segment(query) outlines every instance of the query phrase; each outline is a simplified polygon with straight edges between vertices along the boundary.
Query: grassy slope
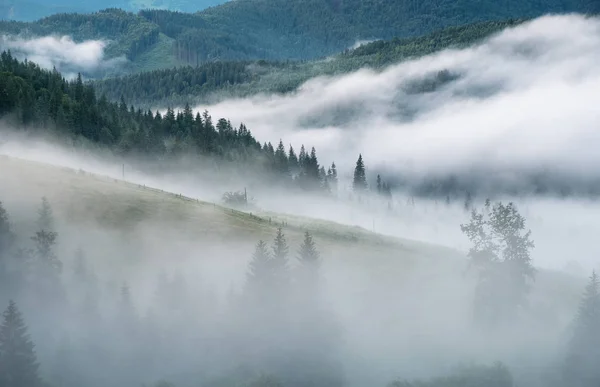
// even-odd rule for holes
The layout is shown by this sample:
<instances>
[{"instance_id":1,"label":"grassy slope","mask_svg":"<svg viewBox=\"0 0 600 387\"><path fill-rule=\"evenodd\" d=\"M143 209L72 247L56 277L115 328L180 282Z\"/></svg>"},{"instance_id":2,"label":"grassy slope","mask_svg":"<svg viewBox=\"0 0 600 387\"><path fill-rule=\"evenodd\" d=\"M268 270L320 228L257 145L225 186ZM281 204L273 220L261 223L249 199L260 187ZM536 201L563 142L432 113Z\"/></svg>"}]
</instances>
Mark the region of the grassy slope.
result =
<instances>
[{"instance_id":1,"label":"grassy slope","mask_svg":"<svg viewBox=\"0 0 600 387\"><path fill-rule=\"evenodd\" d=\"M327 221L265 212L248 213L158 190L110 178L64 168L0 156L0 168L2 179L1 196L13 192L19 192L34 203L44 194L54 203L55 211L74 223L95 221L106 228L116 228L126 232L145 222L160 222L176 228L188 236L196 238L200 235L212 240L225 240L233 232L240 239L256 241L262 238L268 240L272 239L278 227L286 221L285 229L291 241L299 242L305 230L309 230L326 250L353 250L358 248L364 252L380 252L408 258L439 256L460 257L459 253L445 248L409 240L404 240L383 236L355 227L346 226Z\"/></svg>"},{"instance_id":2,"label":"grassy slope","mask_svg":"<svg viewBox=\"0 0 600 387\"><path fill-rule=\"evenodd\" d=\"M448 248L409 240L382 236L356 227L351 227L321 220L263 212L251 214L114 179L68 169L11 158L0 155L0 200L4 201L17 193L19 201L39 204L39 196L46 195L52 203L55 214L65 219L78 231L89 225L110 231L130 242L129 238L138 227L148 226L156 230L158 225L164 232L156 242L151 240L157 236L143 234L146 245L150 242L149 249L160 247L169 249L170 244L186 244L204 251L216 248L221 252L224 245L233 252L226 261L243 272L253 245L260 239L271 241L281 223L285 221L284 231L291 247L300 245L305 230L312 233L326 263L356 285L353 290L357 298L371 286L398 286L418 268L458 278L464 274L464 255ZM536 305L535 312L550 319L572 315L572 306L577 304L583 281L558 272L539 270L531 300ZM114 261L104 247L101 255L108 267L122 267L121 260ZM171 241L166 246L159 241L164 237ZM368 278L370 282L361 282L360 278ZM177 240L170 240L173 235Z\"/></svg>"}]
</instances>

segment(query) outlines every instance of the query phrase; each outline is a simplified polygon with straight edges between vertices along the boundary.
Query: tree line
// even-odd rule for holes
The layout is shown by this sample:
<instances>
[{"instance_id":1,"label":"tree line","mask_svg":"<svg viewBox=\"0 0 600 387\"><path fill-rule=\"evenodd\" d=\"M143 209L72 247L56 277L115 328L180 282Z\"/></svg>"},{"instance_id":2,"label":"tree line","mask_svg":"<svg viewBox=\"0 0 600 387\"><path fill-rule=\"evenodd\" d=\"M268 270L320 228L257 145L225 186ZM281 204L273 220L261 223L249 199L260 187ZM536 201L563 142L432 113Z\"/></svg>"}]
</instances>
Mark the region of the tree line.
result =
<instances>
[{"instance_id":1,"label":"tree line","mask_svg":"<svg viewBox=\"0 0 600 387\"><path fill-rule=\"evenodd\" d=\"M314 146L309 149L302 145L297 152L292 145L286 147L281 139L275 147L271 142L260 143L243 123L235 128L228 119L222 118L215 122L208 112L194 114L189 104L177 113L169 107L165 113L137 110L122 99L120 103L109 102L104 96L96 99L96 91L92 85L84 83L81 76L72 81L66 81L57 71L47 71L30 62L20 62L8 52L0 54L0 117L5 117L17 128L28 129L32 128L43 133L57 133L64 138L84 139L88 144L109 149L119 155L128 156L142 155L152 159L175 159L184 155L195 155L199 157L208 157L218 165L230 165L256 173L282 186L318 192L336 193L338 178L335 162L327 166L320 163ZM389 193L389 186L382 187ZM221 67L215 66L215 72Z\"/></svg>"}]
</instances>

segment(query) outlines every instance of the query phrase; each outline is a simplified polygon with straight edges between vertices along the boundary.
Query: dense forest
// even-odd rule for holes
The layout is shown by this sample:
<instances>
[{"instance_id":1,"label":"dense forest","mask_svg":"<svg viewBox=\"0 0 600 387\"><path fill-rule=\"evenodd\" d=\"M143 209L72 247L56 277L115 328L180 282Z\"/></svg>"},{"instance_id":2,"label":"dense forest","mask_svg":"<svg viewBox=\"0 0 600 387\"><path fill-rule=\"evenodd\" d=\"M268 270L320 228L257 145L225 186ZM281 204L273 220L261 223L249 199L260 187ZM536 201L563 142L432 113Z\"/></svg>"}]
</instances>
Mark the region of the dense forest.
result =
<instances>
[{"instance_id":1,"label":"dense forest","mask_svg":"<svg viewBox=\"0 0 600 387\"><path fill-rule=\"evenodd\" d=\"M150 106L161 105L182 106L188 103L192 104L214 98L229 96L242 96L260 93L284 93L292 91L311 78L321 75L334 75L346 73L367 67L378 69L397 62L430 54L443 49L466 47L506 28L517 25L524 20L509 20L500 22L486 22L457 27L452 27L424 36L369 43L352 50L346 50L327 61L281 62L269 62L261 60L252 62L236 61L223 61L156 71L144 72L127 76L105 79L94 82L98 93L106 95L109 100L117 101L122 97L138 106Z\"/></svg>"},{"instance_id":2,"label":"dense forest","mask_svg":"<svg viewBox=\"0 0 600 387\"><path fill-rule=\"evenodd\" d=\"M50 3L43 0L5 0L0 5L0 19L4 19L24 21L34 21L58 13L88 13L97 11L108 8L118 8L129 11L135 12L141 9L151 8L168 9L173 11L194 12L223 3L227 0L94 0L83 2L72 0L55 0Z\"/></svg>"},{"instance_id":3,"label":"dense forest","mask_svg":"<svg viewBox=\"0 0 600 387\"><path fill-rule=\"evenodd\" d=\"M195 65L208 61L221 60L291 60L319 58L337 53L353 46L358 41L414 37L427 34L448 27L488 21L500 21L512 18L525 19L548 13L564 13L568 12L595 13L599 11L597 2L589 0L555 0L543 2L510 0L500 5L495 2L482 3L473 0L451 1L434 0L423 2L408 0L389 2L373 0L366 1L356 0L307 0L300 2L281 0L236 0L192 14L155 9L140 11L137 15L114 9L88 14L67 13L50 16L31 23L0 22L0 31L6 34L46 35L58 33L72 35L76 40L101 39L111 41L107 49L109 57L124 55L132 61L126 72L169 67L177 63Z\"/></svg>"},{"instance_id":4,"label":"dense forest","mask_svg":"<svg viewBox=\"0 0 600 387\"><path fill-rule=\"evenodd\" d=\"M283 187L304 189L309 191L334 194L337 190L337 170L334 161L327 167L319 162L315 148L308 149L303 145L296 151L292 145L285 146L282 140L275 146L270 142L260 143L243 123L236 128L224 117L215 122L208 112L194 114L189 105L177 112L169 108L165 114L143 111L127 105L123 99L120 103L109 102L104 96L97 99L93 85L84 84L80 77L74 81L67 81L56 71L47 71L30 62L21 62L11 56L10 52L3 52L0 56L0 117L4 117L15 127L43 134L55 134L63 138L83 140L85 145L104 148L124 156L138 156L154 160L176 159L181 156L196 156L198 161L202 158L215 168L226 166L243 171L256 173L262 178ZM378 176L377 193L390 197L390 187ZM364 172L364 165L359 155L360 169Z\"/></svg>"}]
</instances>

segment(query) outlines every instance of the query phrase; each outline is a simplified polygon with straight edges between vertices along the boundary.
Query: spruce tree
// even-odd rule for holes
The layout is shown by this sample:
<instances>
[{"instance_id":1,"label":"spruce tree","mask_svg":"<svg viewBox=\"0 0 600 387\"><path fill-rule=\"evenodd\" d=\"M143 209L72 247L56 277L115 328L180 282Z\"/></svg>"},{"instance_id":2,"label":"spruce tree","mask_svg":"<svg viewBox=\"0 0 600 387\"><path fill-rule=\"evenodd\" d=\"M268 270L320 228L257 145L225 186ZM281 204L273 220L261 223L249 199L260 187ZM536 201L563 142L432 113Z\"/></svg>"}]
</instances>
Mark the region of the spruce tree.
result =
<instances>
[{"instance_id":1,"label":"spruce tree","mask_svg":"<svg viewBox=\"0 0 600 387\"><path fill-rule=\"evenodd\" d=\"M600 279L594 270L582 296L579 307L573 326L573 333L569 345L563 373L565 385L584 387L591 387L600 385L600 370L598 370L598 362L600 359Z\"/></svg>"},{"instance_id":2,"label":"spruce tree","mask_svg":"<svg viewBox=\"0 0 600 387\"><path fill-rule=\"evenodd\" d=\"M366 191L367 187L365 168L362 156L362 154L360 154L355 166L353 182L353 190L358 193Z\"/></svg>"},{"instance_id":3,"label":"spruce tree","mask_svg":"<svg viewBox=\"0 0 600 387\"><path fill-rule=\"evenodd\" d=\"M0 265L3 257L9 252L12 247L14 239L14 235L12 231L7 212L3 206L2 202L0 202Z\"/></svg>"},{"instance_id":4,"label":"spruce tree","mask_svg":"<svg viewBox=\"0 0 600 387\"><path fill-rule=\"evenodd\" d=\"M272 284L272 269L271 258L265 242L261 240L257 244L253 255L249 265L249 269L247 273L247 283L248 291L252 294L261 297L258 293L262 293L270 288Z\"/></svg>"},{"instance_id":5,"label":"spruce tree","mask_svg":"<svg viewBox=\"0 0 600 387\"><path fill-rule=\"evenodd\" d=\"M380 196L382 193L382 184L381 177L378 173L377 178L377 192Z\"/></svg>"},{"instance_id":6,"label":"spruce tree","mask_svg":"<svg viewBox=\"0 0 600 387\"><path fill-rule=\"evenodd\" d=\"M289 165L288 158L282 141L281 139L275 152L275 160L277 172L282 175L285 176L289 175L290 170Z\"/></svg>"},{"instance_id":7,"label":"spruce tree","mask_svg":"<svg viewBox=\"0 0 600 387\"><path fill-rule=\"evenodd\" d=\"M1 202L0 203L0 301L3 301L1 295L9 293L12 289L8 282L15 282L14 274L10 275L10 266L9 261L12 251L14 240L14 236L9 221L8 215Z\"/></svg>"},{"instance_id":8,"label":"spruce tree","mask_svg":"<svg viewBox=\"0 0 600 387\"><path fill-rule=\"evenodd\" d=\"M298 269L300 286L304 288L307 291L316 291L316 288L318 280L318 273L320 265L320 255L316 248L315 242L309 232L307 230L304 235L304 240L299 250L298 257L299 264Z\"/></svg>"},{"instance_id":9,"label":"spruce tree","mask_svg":"<svg viewBox=\"0 0 600 387\"><path fill-rule=\"evenodd\" d=\"M55 232L54 224L54 220L53 213L50 203L46 197L42 197L41 207L38 211L38 218L37 225L39 231Z\"/></svg>"},{"instance_id":10,"label":"spruce tree","mask_svg":"<svg viewBox=\"0 0 600 387\"><path fill-rule=\"evenodd\" d=\"M29 337L28 330L23 318L14 301L10 301L8 307L3 314L3 322L0 328L0 386L5 387L36 387L42 385L38 374L38 370L39 366L33 343Z\"/></svg>"},{"instance_id":11,"label":"spruce tree","mask_svg":"<svg viewBox=\"0 0 600 387\"><path fill-rule=\"evenodd\" d=\"M284 290L280 287L284 287L288 280L288 260L289 248L286 240L281 228L278 228L277 233L272 248L272 253L270 261L273 272L271 273L274 277L275 285L279 287L279 291Z\"/></svg>"},{"instance_id":12,"label":"spruce tree","mask_svg":"<svg viewBox=\"0 0 600 387\"><path fill-rule=\"evenodd\" d=\"M296 175L298 173L299 165L299 161L297 156L292 146L290 145L288 156L288 159L289 169L292 174L292 175Z\"/></svg>"}]
</instances>

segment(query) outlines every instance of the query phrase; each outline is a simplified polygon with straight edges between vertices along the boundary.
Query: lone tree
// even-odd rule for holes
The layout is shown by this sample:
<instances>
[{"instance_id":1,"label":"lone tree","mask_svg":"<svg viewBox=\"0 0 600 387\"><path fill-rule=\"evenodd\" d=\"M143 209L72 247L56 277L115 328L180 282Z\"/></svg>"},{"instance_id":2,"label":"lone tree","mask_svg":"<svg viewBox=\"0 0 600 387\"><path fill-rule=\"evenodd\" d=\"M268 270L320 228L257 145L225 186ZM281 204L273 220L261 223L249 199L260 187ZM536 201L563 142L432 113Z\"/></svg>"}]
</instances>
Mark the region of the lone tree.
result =
<instances>
[{"instance_id":1,"label":"lone tree","mask_svg":"<svg viewBox=\"0 0 600 387\"><path fill-rule=\"evenodd\" d=\"M0 328L0 386L5 387L36 387L42 385L38 374L38 370L39 366L35 352L34 345L27 332L27 328L21 314L14 301L10 301L8 307L3 314L3 322Z\"/></svg>"},{"instance_id":2,"label":"lone tree","mask_svg":"<svg viewBox=\"0 0 600 387\"><path fill-rule=\"evenodd\" d=\"M355 171L354 169L353 190L356 192L362 192L366 191L367 187L365 168L364 164L361 153L356 163Z\"/></svg>"},{"instance_id":3,"label":"lone tree","mask_svg":"<svg viewBox=\"0 0 600 387\"><path fill-rule=\"evenodd\" d=\"M531 263L530 250L534 247L534 243L531 239L531 231L525 231L525 219L517 210L513 203L506 204L498 203L492 206L488 199L482 212L472 210L470 223L461 225L461 230L473 244L468 254L471 266L478 269L479 275L475 298L475 318L489 322L499 322L505 319L513 318L520 310L526 306L530 282L535 279L535 270Z\"/></svg>"},{"instance_id":4,"label":"lone tree","mask_svg":"<svg viewBox=\"0 0 600 387\"><path fill-rule=\"evenodd\" d=\"M51 232L55 231L54 228L54 221L53 212L50 203L46 197L42 197L42 201L40 209L38 211L38 218L37 222L38 230L41 231Z\"/></svg>"},{"instance_id":5,"label":"lone tree","mask_svg":"<svg viewBox=\"0 0 600 387\"><path fill-rule=\"evenodd\" d=\"M273 277L276 286L280 287L284 286L288 281L288 261L289 247L281 228L278 228L278 230L272 246L272 254L270 262L271 264Z\"/></svg>"},{"instance_id":6,"label":"lone tree","mask_svg":"<svg viewBox=\"0 0 600 387\"><path fill-rule=\"evenodd\" d=\"M572 335L568 350L563 372L564 381L565 385L588 387L600 385L600 371L597 366L598 359L600 359L600 279L597 274L593 272L586 287L574 322Z\"/></svg>"}]
</instances>

